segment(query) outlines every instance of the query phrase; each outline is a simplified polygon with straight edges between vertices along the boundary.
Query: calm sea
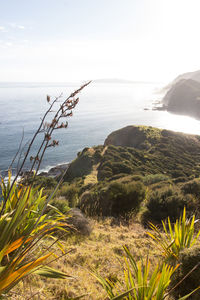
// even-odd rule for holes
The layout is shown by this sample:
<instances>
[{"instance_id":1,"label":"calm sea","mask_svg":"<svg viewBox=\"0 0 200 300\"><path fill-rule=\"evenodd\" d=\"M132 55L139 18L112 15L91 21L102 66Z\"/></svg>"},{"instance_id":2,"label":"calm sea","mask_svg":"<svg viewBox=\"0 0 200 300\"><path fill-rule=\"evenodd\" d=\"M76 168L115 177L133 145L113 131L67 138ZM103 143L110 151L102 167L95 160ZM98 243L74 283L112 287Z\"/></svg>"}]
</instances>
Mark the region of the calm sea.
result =
<instances>
[{"instance_id":1,"label":"calm sea","mask_svg":"<svg viewBox=\"0 0 200 300\"><path fill-rule=\"evenodd\" d=\"M55 132L54 138L59 140L59 146L55 148L48 148L41 167L44 171L55 165L69 162L75 158L77 153L85 147L102 144L109 133L113 131L128 125L147 125L195 134L200 134L200 122L192 118L171 114L167 112L157 111L151 110L154 102L161 99L162 95L158 92L163 85L150 83L92 83L82 91L80 95L80 101L75 110L72 118L68 119L69 123L68 129L63 129ZM46 83L42 84L34 83L0 83L0 168L1 172L5 171L8 167L18 148L24 130L24 144L29 141L40 123L40 119L48 107L46 99L46 94L51 95L52 98L61 94L65 97L79 86L78 85L61 83ZM37 139L33 149L35 152L41 139ZM144 110L144 108L150 108L150 110Z\"/></svg>"}]
</instances>

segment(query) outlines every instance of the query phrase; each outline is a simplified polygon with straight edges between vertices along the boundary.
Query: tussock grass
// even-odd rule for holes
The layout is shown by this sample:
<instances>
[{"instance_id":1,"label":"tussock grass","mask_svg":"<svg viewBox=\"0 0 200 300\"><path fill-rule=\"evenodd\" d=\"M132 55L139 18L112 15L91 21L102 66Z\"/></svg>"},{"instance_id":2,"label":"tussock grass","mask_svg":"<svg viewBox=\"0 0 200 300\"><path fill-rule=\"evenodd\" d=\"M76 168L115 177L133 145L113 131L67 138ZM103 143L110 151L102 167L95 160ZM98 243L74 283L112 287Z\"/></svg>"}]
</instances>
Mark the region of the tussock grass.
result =
<instances>
[{"instance_id":1,"label":"tussock grass","mask_svg":"<svg viewBox=\"0 0 200 300\"><path fill-rule=\"evenodd\" d=\"M65 250L73 248L73 252L61 258L51 265L62 272L66 272L72 276L72 279L59 281L54 279L38 278L31 276L28 281L25 281L15 288L14 292L18 293L18 298L14 294L10 295L10 299L29 299L27 298L38 299L66 299L81 295L86 295L81 299L90 300L100 300L105 299L106 294L96 279L91 275L90 271L94 270L103 276L115 281L123 278L122 265L124 262L124 254L122 246L124 245L128 246L130 251L136 260L149 253L151 257L152 264L156 264L160 256L160 252L154 245L153 241L146 233L143 227L139 224L135 223L128 226L118 225L120 226L112 225L114 223L112 218L108 218L103 221L98 222L93 220L93 231L89 237L83 237L75 235L62 242ZM40 294L39 298L38 295L32 296L39 291Z\"/></svg>"}]
</instances>

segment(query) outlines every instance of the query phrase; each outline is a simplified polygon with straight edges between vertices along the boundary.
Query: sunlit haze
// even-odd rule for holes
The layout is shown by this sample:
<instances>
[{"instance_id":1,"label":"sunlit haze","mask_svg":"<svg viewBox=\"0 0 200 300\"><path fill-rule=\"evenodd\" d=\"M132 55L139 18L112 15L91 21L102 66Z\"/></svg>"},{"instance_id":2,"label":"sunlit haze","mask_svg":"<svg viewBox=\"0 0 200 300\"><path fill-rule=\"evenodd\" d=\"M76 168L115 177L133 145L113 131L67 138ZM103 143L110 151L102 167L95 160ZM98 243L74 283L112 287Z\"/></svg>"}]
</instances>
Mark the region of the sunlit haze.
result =
<instances>
[{"instance_id":1,"label":"sunlit haze","mask_svg":"<svg viewBox=\"0 0 200 300\"><path fill-rule=\"evenodd\" d=\"M168 82L181 73L200 69L200 62L199 58L200 48L199 30L200 26L200 0L194 0L56 0L0 0L0 81L40 81L44 82L53 81L72 81L103 78L120 78L138 81L149 81Z\"/></svg>"}]
</instances>

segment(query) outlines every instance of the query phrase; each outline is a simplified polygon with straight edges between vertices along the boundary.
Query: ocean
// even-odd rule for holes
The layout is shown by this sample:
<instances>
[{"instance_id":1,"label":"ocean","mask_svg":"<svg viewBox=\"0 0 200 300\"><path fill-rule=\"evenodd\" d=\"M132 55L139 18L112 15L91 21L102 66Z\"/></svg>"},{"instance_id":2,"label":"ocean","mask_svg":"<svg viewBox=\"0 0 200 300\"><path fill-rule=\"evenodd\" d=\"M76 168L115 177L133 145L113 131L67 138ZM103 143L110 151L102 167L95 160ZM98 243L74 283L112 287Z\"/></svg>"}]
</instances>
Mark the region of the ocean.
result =
<instances>
[{"instance_id":1,"label":"ocean","mask_svg":"<svg viewBox=\"0 0 200 300\"><path fill-rule=\"evenodd\" d=\"M163 111L158 111L152 110L155 102L160 100L164 95L160 92L163 85L158 83L109 83L93 82L83 90L79 96L80 100L74 112L73 117L68 119L69 124L68 128L55 131L54 139L59 140L59 146L54 148L48 148L41 166L41 171L46 171L56 165L72 161L76 156L79 151L86 147L103 144L108 134L127 125L147 125L182 132L196 134L200 134L200 121L194 119L189 117L176 115ZM23 144L27 144L33 135L40 123L40 119L48 107L46 99L47 94L53 98L63 93L63 100L80 85L76 84L64 83L0 83L0 168L1 174L5 174L12 160L18 149L20 141L24 132ZM33 155L41 141L39 137L33 147ZM17 168L18 160L14 165L14 170ZM23 157L26 148L21 151Z\"/></svg>"}]
</instances>

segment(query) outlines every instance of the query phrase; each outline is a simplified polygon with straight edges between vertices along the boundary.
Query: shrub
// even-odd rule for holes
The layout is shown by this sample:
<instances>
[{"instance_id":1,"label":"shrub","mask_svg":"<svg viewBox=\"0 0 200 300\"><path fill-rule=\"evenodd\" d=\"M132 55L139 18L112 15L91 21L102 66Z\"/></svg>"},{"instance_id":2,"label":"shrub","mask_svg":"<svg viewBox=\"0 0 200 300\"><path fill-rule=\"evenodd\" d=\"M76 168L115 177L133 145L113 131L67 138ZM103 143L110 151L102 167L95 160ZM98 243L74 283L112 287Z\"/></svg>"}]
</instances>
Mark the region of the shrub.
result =
<instances>
[{"instance_id":1,"label":"shrub","mask_svg":"<svg viewBox=\"0 0 200 300\"><path fill-rule=\"evenodd\" d=\"M189 178L185 176L181 176L181 177L174 178L173 181L174 184L186 182L188 179Z\"/></svg>"},{"instance_id":2,"label":"shrub","mask_svg":"<svg viewBox=\"0 0 200 300\"><path fill-rule=\"evenodd\" d=\"M100 149L97 149L94 154L95 163L99 162L102 158L101 151Z\"/></svg>"},{"instance_id":3,"label":"shrub","mask_svg":"<svg viewBox=\"0 0 200 300\"><path fill-rule=\"evenodd\" d=\"M184 194L191 194L195 196L196 197L200 197L200 179L195 179L185 183L182 187L183 188L181 188Z\"/></svg>"},{"instance_id":4,"label":"shrub","mask_svg":"<svg viewBox=\"0 0 200 300\"><path fill-rule=\"evenodd\" d=\"M144 185L140 182L133 182L125 184L118 182L113 182L105 186L101 189L97 187L98 191L94 191L86 192L81 196L80 202L80 206L84 211L90 215L116 216L124 216L128 214L133 211L138 211L139 207L141 203L145 198L146 192Z\"/></svg>"},{"instance_id":5,"label":"shrub","mask_svg":"<svg viewBox=\"0 0 200 300\"><path fill-rule=\"evenodd\" d=\"M116 179L116 181L124 184L134 182L140 181L138 182L143 182L143 177L139 175L132 175L122 174L120 175L122 176L118 176L121 174L117 175L113 176L113 180Z\"/></svg>"},{"instance_id":6,"label":"shrub","mask_svg":"<svg viewBox=\"0 0 200 300\"><path fill-rule=\"evenodd\" d=\"M79 154L77 158L70 163L64 178L65 181L71 181L76 178L78 177L82 177L89 174L91 172L94 161L93 156L90 152L89 149L91 148L84 148L84 150Z\"/></svg>"},{"instance_id":7,"label":"shrub","mask_svg":"<svg viewBox=\"0 0 200 300\"><path fill-rule=\"evenodd\" d=\"M200 246L195 246L193 247L188 249L184 249L180 254L179 261L180 265L172 281L172 287L177 285L177 287L176 288L172 290L176 300L177 299L180 298L179 297L192 292L200 286ZM191 295L189 299L194 300L199 300L200 296L200 292L198 290L197 292ZM186 277L184 280L182 279Z\"/></svg>"},{"instance_id":8,"label":"shrub","mask_svg":"<svg viewBox=\"0 0 200 300\"><path fill-rule=\"evenodd\" d=\"M178 189L173 188L169 187L171 188L159 189L161 190L156 190L150 193L149 199L146 205L147 209L147 210L142 217L142 221L145 225L148 221L154 221L160 223L160 222L168 217L170 217L171 221L174 222L179 216L183 210L184 207L186 207L188 211L194 211L195 209L195 202L192 196L188 195L186 196L182 195Z\"/></svg>"},{"instance_id":9,"label":"shrub","mask_svg":"<svg viewBox=\"0 0 200 300\"><path fill-rule=\"evenodd\" d=\"M71 207L75 207L77 205L78 201L79 188L78 188L77 184L64 184L61 188L58 194L59 195L62 197L66 197L65 198L70 208Z\"/></svg>"},{"instance_id":10,"label":"shrub","mask_svg":"<svg viewBox=\"0 0 200 300\"><path fill-rule=\"evenodd\" d=\"M38 175L38 176L30 178L27 179L27 183L29 184L33 184L33 186L38 186L42 187L46 189L51 189L56 187L57 183L57 182L54 178L50 177L47 177Z\"/></svg>"},{"instance_id":11,"label":"shrub","mask_svg":"<svg viewBox=\"0 0 200 300\"><path fill-rule=\"evenodd\" d=\"M80 200L79 206L81 210L85 213L90 216L94 216L96 215L101 216L102 214L101 208L99 204L99 193L92 191L86 191L81 195Z\"/></svg>"},{"instance_id":12,"label":"shrub","mask_svg":"<svg viewBox=\"0 0 200 300\"><path fill-rule=\"evenodd\" d=\"M112 178L113 174L112 170L108 167L105 167L104 169L98 172L97 179L101 181L104 180L111 178Z\"/></svg>"},{"instance_id":13,"label":"shrub","mask_svg":"<svg viewBox=\"0 0 200 300\"><path fill-rule=\"evenodd\" d=\"M54 207L58 209L62 214L66 215L70 209L68 205L68 203L65 199L61 198L57 198L53 199L50 203L50 205ZM51 207L49 206L47 209L53 213L54 212L55 214L55 210L51 209Z\"/></svg>"},{"instance_id":14,"label":"shrub","mask_svg":"<svg viewBox=\"0 0 200 300\"><path fill-rule=\"evenodd\" d=\"M68 220L68 224L72 225L75 230L75 233L83 235L90 235L90 234L92 231L91 223L89 221L83 214L79 209L75 208L72 208L68 213L69 218Z\"/></svg>"},{"instance_id":15,"label":"shrub","mask_svg":"<svg viewBox=\"0 0 200 300\"><path fill-rule=\"evenodd\" d=\"M111 215L117 216L126 214L134 210L138 210L139 207L142 201L144 200L145 196L145 189L142 183L139 182L133 183L124 184L116 182L115 183L111 183L107 191L107 201L111 201L112 202Z\"/></svg>"},{"instance_id":16,"label":"shrub","mask_svg":"<svg viewBox=\"0 0 200 300\"><path fill-rule=\"evenodd\" d=\"M149 185L157 183L162 181L166 181L169 180L169 177L163 174L155 174L151 175L148 175L144 177L143 181L145 185Z\"/></svg>"}]
</instances>

